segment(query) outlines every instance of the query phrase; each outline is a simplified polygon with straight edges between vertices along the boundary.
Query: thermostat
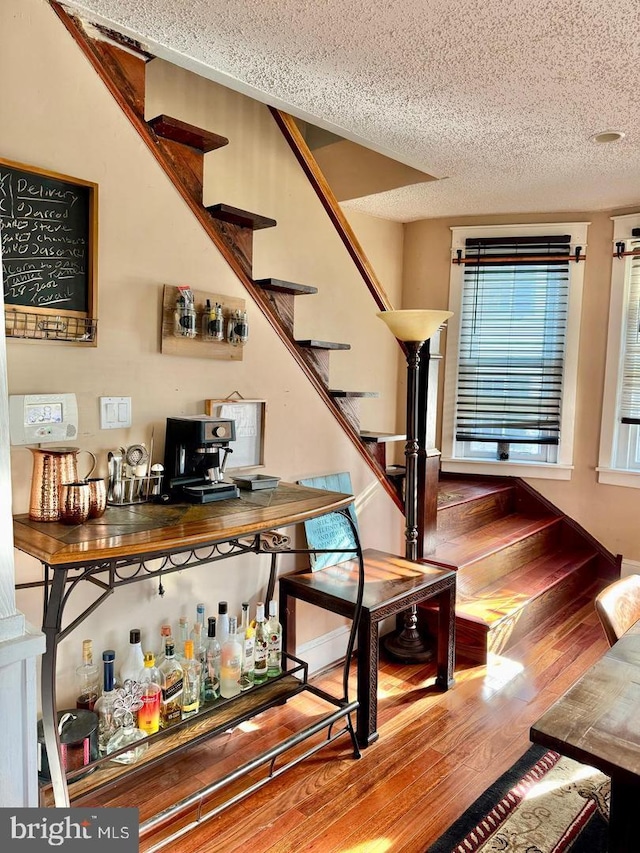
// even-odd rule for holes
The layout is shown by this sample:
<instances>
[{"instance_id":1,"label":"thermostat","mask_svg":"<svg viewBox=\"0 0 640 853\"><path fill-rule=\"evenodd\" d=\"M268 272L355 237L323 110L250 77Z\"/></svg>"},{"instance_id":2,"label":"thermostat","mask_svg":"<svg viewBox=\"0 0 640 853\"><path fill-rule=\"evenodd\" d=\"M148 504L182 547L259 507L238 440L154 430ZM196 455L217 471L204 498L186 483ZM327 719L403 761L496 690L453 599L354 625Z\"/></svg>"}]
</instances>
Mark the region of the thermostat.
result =
<instances>
[{"instance_id":1,"label":"thermostat","mask_svg":"<svg viewBox=\"0 0 640 853\"><path fill-rule=\"evenodd\" d=\"M78 432L78 414L76 396L71 393L23 395L10 395L9 402L10 440L12 445L21 445L45 443L60 443L76 439Z\"/></svg>"}]
</instances>

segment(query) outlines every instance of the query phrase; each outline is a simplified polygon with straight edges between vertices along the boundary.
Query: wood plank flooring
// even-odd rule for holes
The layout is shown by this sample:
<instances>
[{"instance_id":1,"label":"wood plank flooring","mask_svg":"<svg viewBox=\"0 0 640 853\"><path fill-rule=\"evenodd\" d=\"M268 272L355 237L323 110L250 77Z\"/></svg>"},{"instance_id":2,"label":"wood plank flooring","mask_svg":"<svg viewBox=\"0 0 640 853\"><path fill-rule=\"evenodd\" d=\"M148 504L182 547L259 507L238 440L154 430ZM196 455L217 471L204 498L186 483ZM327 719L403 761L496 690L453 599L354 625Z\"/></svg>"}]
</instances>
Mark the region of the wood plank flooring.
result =
<instances>
[{"instance_id":1,"label":"wood plank flooring","mask_svg":"<svg viewBox=\"0 0 640 853\"><path fill-rule=\"evenodd\" d=\"M558 612L502 656L493 657L485 667L457 662L455 687L445 694L433 688L434 666L404 666L382 660L379 683L379 740L354 761L348 737L342 737L250 796L164 848L175 853L244 853L249 850L277 853L422 853L476 797L529 747L528 727L608 648L590 598L585 597L579 610ZM141 819L186 793L196 783L208 782L224 768L231 769L257 749L270 745L318 712L311 701L304 699L273 710L209 744L193 749L165 770L94 801L95 805L140 805ZM315 680L328 689L339 691L341 673L334 669ZM141 843L141 851L151 848L151 839Z\"/></svg>"}]
</instances>

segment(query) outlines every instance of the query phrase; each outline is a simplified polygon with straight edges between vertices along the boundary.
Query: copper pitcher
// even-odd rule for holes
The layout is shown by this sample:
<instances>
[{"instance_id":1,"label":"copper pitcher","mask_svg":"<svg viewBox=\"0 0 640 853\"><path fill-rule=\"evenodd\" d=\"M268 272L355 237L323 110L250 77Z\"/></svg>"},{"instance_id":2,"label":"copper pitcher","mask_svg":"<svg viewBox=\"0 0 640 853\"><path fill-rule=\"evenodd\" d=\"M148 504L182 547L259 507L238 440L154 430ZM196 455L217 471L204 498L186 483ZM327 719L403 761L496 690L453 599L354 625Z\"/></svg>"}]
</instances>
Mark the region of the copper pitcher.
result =
<instances>
[{"instance_id":1,"label":"copper pitcher","mask_svg":"<svg viewBox=\"0 0 640 853\"><path fill-rule=\"evenodd\" d=\"M74 447L28 447L33 455L33 468L29 512L29 518L34 521L51 522L60 520L61 515L60 498L60 486L66 483L78 482L77 457L80 452L88 453L92 460L91 467L85 477L90 476L96 465L96 456L88 450L83 451Z\"/></svg>"}]
</instances>

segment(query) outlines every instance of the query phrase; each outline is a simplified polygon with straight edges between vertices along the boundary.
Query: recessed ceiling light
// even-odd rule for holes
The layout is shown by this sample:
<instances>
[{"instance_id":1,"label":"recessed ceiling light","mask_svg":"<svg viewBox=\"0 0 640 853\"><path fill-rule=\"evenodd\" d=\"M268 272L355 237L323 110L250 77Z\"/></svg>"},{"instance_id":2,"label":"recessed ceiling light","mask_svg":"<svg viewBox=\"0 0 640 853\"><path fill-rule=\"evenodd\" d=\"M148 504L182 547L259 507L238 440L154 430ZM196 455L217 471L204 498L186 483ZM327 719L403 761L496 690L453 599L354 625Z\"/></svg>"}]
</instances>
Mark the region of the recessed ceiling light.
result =
<instances>
[{"instance_id":1,"label":"recessed ceiling light","mask_svg":"<svg viewBox=\"0 0 640 853\"><path fill-rule=\"evenodd\" d=\"M607 131L599 132L591 137L591 141L601 144L611 143L619 141L625 137L625 132L614 130L605 130Z\"/></svg>"}]
</instances>

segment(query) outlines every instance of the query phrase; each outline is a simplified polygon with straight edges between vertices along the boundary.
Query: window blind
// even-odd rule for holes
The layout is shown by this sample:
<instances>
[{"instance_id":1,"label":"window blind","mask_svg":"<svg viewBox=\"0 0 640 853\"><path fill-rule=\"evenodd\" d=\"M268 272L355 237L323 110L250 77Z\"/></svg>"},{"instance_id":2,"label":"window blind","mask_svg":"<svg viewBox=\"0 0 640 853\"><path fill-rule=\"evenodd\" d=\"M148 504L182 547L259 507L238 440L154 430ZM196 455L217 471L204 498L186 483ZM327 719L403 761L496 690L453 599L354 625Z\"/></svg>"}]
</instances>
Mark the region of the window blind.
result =
<instances>
[{"instance_id":1,"label":"window blind","mask_svg":"<svg viewBox=\"0 0 640 853\"><path fill-rule=\"evenodd\" d=\"M570 235L559 236L474 239L466 239L460 339L456 415L456 438L463 441L492 441L557 445L559 441L571 244Z\"/></svg>"},{"instance_id":2,"label":"window blind","mask_svg":"<svg viewBox=\"0 0 640 853\"><path fill-rule=\"evenodd\" d=\"M637 257L631 257L629 293L626 321L626 326L624 332L624 348L620 405L620 418L622 423L640 424L640 239L630 241L630 249L639 253Z\"/></svg>"}]
</instances>

